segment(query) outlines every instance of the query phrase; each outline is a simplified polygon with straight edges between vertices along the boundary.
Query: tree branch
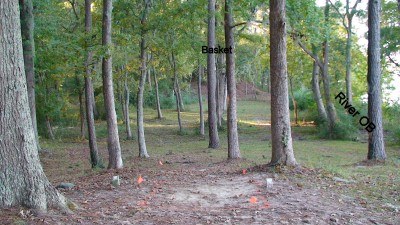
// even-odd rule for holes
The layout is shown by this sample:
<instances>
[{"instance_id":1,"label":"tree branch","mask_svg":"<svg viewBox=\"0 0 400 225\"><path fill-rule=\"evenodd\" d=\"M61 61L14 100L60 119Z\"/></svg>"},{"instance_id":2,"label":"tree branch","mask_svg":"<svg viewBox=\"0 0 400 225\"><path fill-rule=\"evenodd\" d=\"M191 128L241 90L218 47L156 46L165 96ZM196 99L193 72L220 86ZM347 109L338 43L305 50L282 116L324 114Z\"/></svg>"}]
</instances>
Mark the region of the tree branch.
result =
<instances>
[{"instance_id":1,"label":"tree branch","mask_svg":"<svg viewBox=\"0 0 400 225\"><path fill-rule=\"evenodd\" d=\"M342 20L342 25L346 28L344 29L348 30L348 27L345 22L346 17L341 13L338 7L336 7L331 0L329 0L330 3L335 10L338 14Z\"/></svg>"},{"instance_id":2,"label":"tree branch","mask_svg":"<svg viewBox=\"0 0 400 225\"><path fill-rule=\"evenodd\" d=\"M258 23L263 24L263 21L255 20L254 21L250 20L251 21L241 22L231 26L230 28L233 28L237 26L246 25L251 22L255 22Z\"/></svg>"},{"instance_id":3,"label":"tree branch","mask_svg":"<svg viewBox=\"0 0 400 225\"><path fill-rule=\"evenodd\" d=\"M293 35L292 37L294 40L306 54L310 56L317 64L321 69L321 70L323 69L323 65L319 59L318 56L317 56L310 51L301 41L296 35Z\"/></svg>"}]
</instances>

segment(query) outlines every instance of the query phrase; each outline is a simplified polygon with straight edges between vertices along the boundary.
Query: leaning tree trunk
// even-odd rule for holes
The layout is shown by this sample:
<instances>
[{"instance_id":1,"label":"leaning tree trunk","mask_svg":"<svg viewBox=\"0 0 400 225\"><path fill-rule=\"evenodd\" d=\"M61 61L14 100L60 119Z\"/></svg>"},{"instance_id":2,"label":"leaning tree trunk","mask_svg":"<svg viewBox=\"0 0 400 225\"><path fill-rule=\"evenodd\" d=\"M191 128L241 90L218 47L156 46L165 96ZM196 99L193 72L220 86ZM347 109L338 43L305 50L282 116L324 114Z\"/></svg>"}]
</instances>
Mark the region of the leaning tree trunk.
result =
<instances>
[{"instance_id":1,"label":"leaning tree trunk","mask_svg":"<svg viewBox=\"0 0 400 225\"><path fill-rule=\"evenodd\" d=\"M270 0L270 52L271 84L271 111L272 155L271 161L268 165L275 165L279 164L292 166L297 164L293 151L290 121L289 101L288 92L288 83L286 53L286 37L285 0Z\"/></svg>"},{"instance_id":2,"label":"leaning tree trunk","mask_svg":"<svg viewBox=\"0 0 400 225\"><path fill-rule=\"evenodd\" d=\"M368 116L370 120L374 125L374 128L371 123L366 127L369 132L368 147L368 159L373 160L385 160L386 158L383 133L382 114L381 83L380 46L380 10L381 0L368 0L368 29L369 27L368 36L368 72L367 76L368 84Z\"/></svg>"},{"instance_id":3,"label":"leaning tree trunk","mask_svg":"<svg viewBox=\"0 0 400 225\"><path fill-rule=\"evenodd\" d=\"M162 119L163 117L161 109L159 93L158 82L157 78L156 71L153 66L154 81L156 97L156 103L157 113L157 117L158 119Z\"/></svg>"},{"instance_id":4,"label":"leaning tree trunk","mask_svg":"<svg viewBox=\"0 0 400 225\"><path fill-rule=\"evenodd\" d=\"M314 60L313 64L312 81L312 89L316 103L319 117L322 121L327 121L327 115L324 104L322 98L320 90L319 82L319 78L320 68L316 62Z\"/></svg>"},{"instance_id":5,"label":"leaning tree trunk","mask_svg":"<svg viewBox=\"0 0 400 225\"><path fill-rule=\"evenodd\" d=\"M102 60L103 82L103 90L104 98L107 120L107 124L108 136L107 140L109 156L109 160L108 169L118 169L123 167L123 164L121 154L121 150L118 131L117 118L115 108L115 104L113 87L112 68L112 58L110 49L112 44L111 39L111 32L112 0L103 0L103 22L102 43L103 47L107 48L106 54Z\"/></svg>"},{"instance_id":6,"label":"leaning tree trunk","mask_svg":"<svg viewBox=\"0 0 400 225\"><path fill-rule=\"evenodd\" d=\"M40 151L39 139L37 127L36 109L35 90L35 85L34 62L35 53L34 36L34 26L33 7L32 0L19 0L20 8L21 31L22 37L23 52L25 73L26 77L27 85L28 96L30 111L30 116L31 114L33 128L35 132L35 136L36 142L38 146L38 150Z\"/></svg>"},{"instance_id":7,"label":"leaning tree trunk","mask_svg":"<svg viewBox=\"0 0 400 225\"><path fill-rule=\"evenodd\" d=\"M226 75L229 100L228 101L227 119L228 135L228 159L237 159L241 157L238 138L237 123L237 109L236 90L235 67L235 47L233 31L232 25L233 23L233 0L226 0L225 3L224 28L225 32L225 43L226 47L232 47L232 53L226 53Z\"/></svg>"},{"instance_id":8,"label":"leaning tree trunk","mask_svg":"<svg viewBox=\"0 0 400 225\"><path fill-rule=\"evenodd\" d=\"M39 158L37 141L33 127L29 104L26 79L24 71L24 66L18 2L10 0L1 0L0 5L0 78L0 132L1 136L0 141L0 208L19 206L23 206L35 209L40 212L45 212L50 207L56 207L62 209L67 210L67 200L51 185L43 171Z\"/></svg>"},{"instance_id":9,"label":"leaning tree trunk","mask_svg":"<svg viewBox=\"0 0 400 225\"><path fill-rule=\"evenodd\" d=\"M198 92L199 108L199 112L200 122L199 131L201 136L203 136L205 135L204 122L204 115L202 97L202 92L201 88L202 78L204 71L202 65L199 64L198 71Z\"/></svg>"},{"instance_id":10,"label":"leaning tree trunk","mask_svg":"<svg viewBox=\"0 0 400 225\"><path fill-rule=\"evenodd\" d=\"M98 149L97 145L97 141L95 128L94 113L94 105L95 107L94 98L94 94L92 80L91 78L92 74L92 66L91 66L93 59L93 54L89 47L90 44L88 40L85 44L86 49L85 73L85 82L86 114L86 118L88 134L90 153L91 168L102 167L101 163ZM92 0L85 0L85 29L86 35L90 35L92 28L92 21L91 8Z\"/></svg>"},{"instance_id":11,"label":"leaning tree trunk","mask_svg":"<svg viewBox=\"0 0 400 225\"><path fill-rule=\"evenodd\" d=\"M208 89L208 112L209 134L209 148L219 148L219 141L217 121L216 102L216 77L215 58L215 54L209 53L207 56L207 67ZM215 4L216 6L215 0L209 0L208 9L208 48L215 48L216 43L215 32Z\"/></svg>"}]
</instances>

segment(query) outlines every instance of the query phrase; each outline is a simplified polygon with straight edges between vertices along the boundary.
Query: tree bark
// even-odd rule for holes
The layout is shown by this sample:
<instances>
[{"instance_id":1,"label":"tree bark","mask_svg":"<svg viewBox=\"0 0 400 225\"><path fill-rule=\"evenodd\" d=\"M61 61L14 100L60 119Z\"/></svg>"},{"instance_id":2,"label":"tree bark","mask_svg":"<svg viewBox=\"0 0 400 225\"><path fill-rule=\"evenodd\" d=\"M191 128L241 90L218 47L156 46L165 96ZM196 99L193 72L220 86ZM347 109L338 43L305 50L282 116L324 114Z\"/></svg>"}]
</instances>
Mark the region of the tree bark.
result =
<instances>
[{"instance_id":1,"label":"tree bark","mask_svg":"<svg viewBox=\"0 0 400 225\"><path fill-rule=\"evenodd\" d=\"M23 50L24 64L27 86L29 106L30 108L30 116L31 114L33 128L35 132L35 136L36 142L38 146L38 150L40 151L39 139L37 127L36 109L35 90L35 84L34 61L35 55L34 32L34 26L33 7L32 0L19 0L20 7L20 11L21 29Z\"/></svg>"},{"instance_id":2,"label":"tree bark","mask_svg":"<svg viewBox=\"0 0 400 225\"><path fill-rule=\"evenodd\" d=\"M271 117L272 149L272 157L269 165L279 165L277 164L293 166L297 164L293 151L291 131L290 120L288 89L287 64L286 57L287 46L286 43L286 36L285 1L279 0L270 0L270 13L269 17L270 21L270 52L271 84Z\"/></svg>"},{"instance_id":3,"label":"tree bark","mask_svg":"<svg viewBox=\"0 0 400 225\"><path fill-rule=\"evenodd\" d=\"M227 48L232 47L232 53L226 53L226 71L227 87L228 97L229 95L227 114L228 140L228 159L236 159L241 158L238 136L237 125L237 108L236 89L235 66L235 46L233 30L232 26L233 22L233 0L225 0L224 28L225 32L225 44ZM225 90L225 84L223 89Z\"/></svg>"},{"instance_id":4,"label":"tree bark","mask_svg":"<svg viewBox=\"0 0 400 225\"><path fill-rule=\"evenodd\" d=\"M109 160L108 169L119 169L123 167L123 164L121 154L121 150L118 131L117 118L115 108L115 103L113 87L112 66L112 57L110 48L112 44L111 37L112 9L112 0L103 0L103 6L102 43L103 47L107 49L105 55L102 60L103 86L103 90L104 98L107 120L107 126L108 134L107 141L109 156Z\"/></svg>"},{"instance_id":5,"label":"tree bark","mask_svg":"<svg viewBox=\"0 0 400 225\"><path fill-rule=\"evenodd\" d=\"M374 123L375 127L369 134L368 145L368 160L385 160L386 156L383 133L382 112L381 85L381 68L380 59L381 55L380 46L380 18L381 0L369 0L368 3L368 70L367 78L368 82L368 115L370 122Z\"/></svg>"},{"instance_id":6,"label":"tree bark","mask_svg":"<svg viewBox=\"0 0 400 225\"><path fill-rule=\"evenodd\" d=\"M159 93L158 83L156 71L153 66L153 69L154 81L156 96L156 103L157 113L157 117L158 119L162 119L163 117L161 109Z\"/></svg>"},{"instance_id":7,"label":"tree bark","mask_svg":"<svg viewBox=\"0 0 400 225\"><path fill-rule=\"evenodd\" d=\"M200 124L199 129L200 135L204 137L205 133L204 124L204 114L203 107L202 94L201 85L202 81L202 77L204 73L204 71L202 66L199 62L198 69L198 92L199 110Z\"/></svg>"},{"instance_id":8,"label":"tree bark","mask_svg":"<svg viewBox=\"0 0 400 225\"><path fill-rule=\"evenodd\" d=\"M208 111L209 133L209 148L219 148L219 140L217 122L216 99L216 77L215 58L215 54L208 53L207 56L207 68L208 90ZM208 5L208 48L214 48L216 44L215 31L215 0L209 0Z\"/></svg>"},{"instance_id":9,"label":"tree bark","mask_svg":"<svg viewBox=\"0 0 400 225\"><path fill-rule=\"evenodd\" d=\"M56 207L68 211L67 206L67 200L51 185L43 171L39 158L37 140L35 136L29 104L26 78L24 70L24 64L18 2L9 0L2 0L0 3L0 25L1 29L0 42L0 130L1 137L0 142L0 178L1 182L0 189L0 208L19 206L25 206L44 213L50 207Z\"/></svg>"},{"instance_id":10,"label":"tree bark","mask_svg":"<svg viewBox=\"0 0 400 225\"><path fill-rule=\"evenodd\" d=\"M314 94L314 98L316 102L317 106L318 113L319 117L322 121L327 121L327 115L324 104L322 98L320 90L319 81L319 77L320 69L317 63L315 62L313 62L312 82L312 89Z\"/></svg>"}]
</instances>

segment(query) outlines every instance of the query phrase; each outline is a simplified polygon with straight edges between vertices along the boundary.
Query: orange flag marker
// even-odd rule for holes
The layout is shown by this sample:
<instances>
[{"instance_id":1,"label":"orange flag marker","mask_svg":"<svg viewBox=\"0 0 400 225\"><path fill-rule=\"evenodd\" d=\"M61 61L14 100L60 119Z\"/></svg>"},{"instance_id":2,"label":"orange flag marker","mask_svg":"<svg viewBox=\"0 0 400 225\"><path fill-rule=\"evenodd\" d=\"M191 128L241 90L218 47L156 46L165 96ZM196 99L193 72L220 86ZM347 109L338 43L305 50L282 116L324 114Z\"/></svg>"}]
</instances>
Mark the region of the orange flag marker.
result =
<instances>
[{"instance_id":1,"label":"orange flag marker","mask_svg":"<svg viewBox=\"0 0 400 225\"><path fill-rule=\"evenodd\" d=\"M243 169L242 172L243 175L247 173L246 169Z\"/></svg>"},{"instance_id":2,"label":"orange flag marker","mask_svg":"<svg viewBox=\"0 0 400 225\"><path fill-rule=\"evenodd\" d=\"M250 199L250 203L252 204L256 204L257 202L257 198L254 196L253 195Z\"/></svg>"},{"instance_id":3,"label":"orange flag marker","mask_svg":"<svg viewBox=\"0 0 400 225\"><path fill-rule=\"evenodd\" d=\"M141 176L140 174L137 179L137 183L140 184L145 180L141 177Z\"/></svg>"}]
</instances>

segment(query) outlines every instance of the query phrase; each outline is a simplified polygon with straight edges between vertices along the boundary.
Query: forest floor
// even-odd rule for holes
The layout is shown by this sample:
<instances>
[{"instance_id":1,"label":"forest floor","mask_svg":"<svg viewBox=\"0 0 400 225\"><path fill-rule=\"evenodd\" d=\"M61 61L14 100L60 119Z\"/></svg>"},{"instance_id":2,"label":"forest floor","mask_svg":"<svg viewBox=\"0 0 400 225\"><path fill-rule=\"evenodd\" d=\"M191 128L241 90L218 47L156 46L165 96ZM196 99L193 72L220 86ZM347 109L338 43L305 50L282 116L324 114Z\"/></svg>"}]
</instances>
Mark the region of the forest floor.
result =
<instances>
[{"instance_id":1,"label":"forest floor","mask_svg":"<svg viewBox=\"0 0 400 225\"><path fill-rule=\"evenodd\" d=\"M241 101L238 108L241 151L243 160L227 161L226 130L220 130L221 147L215 150L207 148L208 144L207 138L199 137L197 130L197 109L195 105L188 105L182 114L185 126L185 132L179 134L176 122L176 113L172 110L164 110L165 119L160 120L154 119L155 111L147 108L145 122L148 149L151 159L137 159L137 141L121 140L124 163L124 169L120 170L90 169L88 142L75 137L79 130L75 127L57 130L59 139L53 141L42 140L41 144L44 149L40 155L43 166L50 181L56 186L62 182L70 182L76 185L70 189L59 189L64 195L75 203L73 214L65 215L53 208L46 216L33 216L28 209L20 208L4 209L0 210L0 224L7 224L400 224L400 152L398 146L387 146L387 152L389 159L386 163L368 163L364 161L367 153L367 143L351 141L339 141L321 140L317 138L316 129L307 123L293 127L294 146L296 158L301 167L294 168L268 167L264 166L269 160L271 150L269 124L269 107L265 102L255 101ZM97 122L98 143L105 162L107 158L104 122ZM110 184L113 176L120 176L120 185ZM273 184L267 186L266 178L272 178ZM124 136L122 122L119 135ZM144 179L139 185L139 176ZM132 112L132 122L135 118Z\"/></svg>"}]
</instances>

